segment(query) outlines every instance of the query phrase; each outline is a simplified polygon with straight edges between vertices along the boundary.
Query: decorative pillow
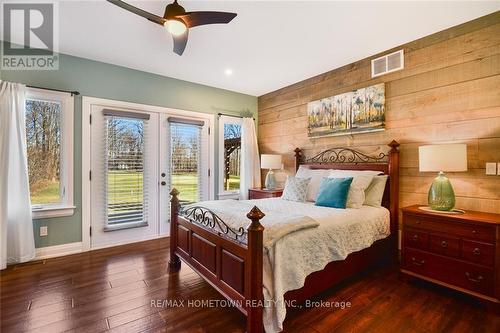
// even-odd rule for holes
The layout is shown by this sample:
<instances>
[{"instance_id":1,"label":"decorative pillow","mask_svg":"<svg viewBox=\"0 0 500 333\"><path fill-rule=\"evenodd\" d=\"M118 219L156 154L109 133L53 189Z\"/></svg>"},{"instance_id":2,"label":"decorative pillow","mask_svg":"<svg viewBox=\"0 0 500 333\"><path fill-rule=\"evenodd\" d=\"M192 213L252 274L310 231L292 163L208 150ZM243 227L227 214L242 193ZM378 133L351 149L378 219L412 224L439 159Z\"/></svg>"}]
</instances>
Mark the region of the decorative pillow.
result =
<instances>
[{"instance_id":1,"label":"decorative pillow","mask_svg":"<svg viewBox=\"0 0 500 333\"><path fill-rule=\"evenodd\" d=\"M300 178L310 178L311 180L307 189L307 193L306 198L307 201L315 201L320 187L320 184L323 178L328 176L330 170L326 169L311 169L302 165L301 165L296 173L295 177Z\"/></svg>"},{"instance_id":2,"label":"decorative pillow","mask_svg":"<svg viewBox=\"0 0 500 333\"><path fill-rule=\"evenodd\" d=\"M386 183L389 175L380 175L374 177L369 187L365 191L365 198L364 205L367 205L377 207L381 207L381 205L385 189Z\"/></svg>"},{"instance_id":3,"label":"decorative pillow","mask_svg":"<svg viewBox=\"0 0 500 333\"><path fill-rule=\"evenodd\" d=\"M309 183L311 179L309 178L299 178L291 176L288 176L285 185L282 196L281 198L285 200L303 202L306 200L307 188Z\"/></svg>"},{"instance_id":4,"label":"decorative pillow","mask_svg":"<svg viewBox=\"0 0 500 333\"><path fill-rule=\"evenodd\" d=\"M321 182L318 195L316 199L315 205L328 207L345 209L348 195L349 189L353 180L352 176L347 178L323 178Z\"/></svg>"},{"instance_id":5,"label":"decorative pillow","mask_svg":"<svg viewBox=\"0 0 500 333\"><path fill-rule=\"evenodd\" d=\"M353 179L348 194L346 207L351 208L361 208L365 200L365 191L369 186L375 176L382 172L376 171L366 171L344 170L331 170L328 178L340 178L353 177Z\"/></svg>"}]
</instances>

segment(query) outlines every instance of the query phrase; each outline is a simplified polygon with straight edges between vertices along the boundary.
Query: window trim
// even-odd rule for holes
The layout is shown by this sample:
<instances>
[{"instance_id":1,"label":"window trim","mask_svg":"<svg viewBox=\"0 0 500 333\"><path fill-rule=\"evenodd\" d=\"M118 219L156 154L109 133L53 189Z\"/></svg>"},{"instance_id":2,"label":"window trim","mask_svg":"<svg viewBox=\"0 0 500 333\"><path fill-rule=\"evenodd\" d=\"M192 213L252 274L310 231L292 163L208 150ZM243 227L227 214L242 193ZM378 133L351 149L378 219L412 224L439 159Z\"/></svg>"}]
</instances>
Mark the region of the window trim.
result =
<instances>
[{"instance_id":1,"label":"window trim","mask_svg":"<svg viewBox=\"0 0 500 333\"><path fill-rule=\"evenodd\" d=\"M219 133L218 131L219 159L218 197L220 199L238 199L240 192L240 190L236 190L230 191L225 190L223 185L224 173L225 168L224 165L224 124L237 124L241 126L243 122L243 118L220 115L218 119L219 127L218 126Z\"/></svg>"},{"instance_id":2,"label":"window trim","mask_svg":"<svg viewBox=\"0 0 500 333\"><path fill-rule=\"evenodd\" d=\"M26 99L36 99L49 101L53 101L61 103L61 108L60 131L61 135L60 156L60 173L61 195L61 202L56 204L48 204L32 205L32 218L36 219L68 216L72 216L76 208L74 205L74 171L73 167L74 159L73 153L74 133L74 99L70 93L58 92L34 88L27 88Z\"/></svg>"}]
</instances>

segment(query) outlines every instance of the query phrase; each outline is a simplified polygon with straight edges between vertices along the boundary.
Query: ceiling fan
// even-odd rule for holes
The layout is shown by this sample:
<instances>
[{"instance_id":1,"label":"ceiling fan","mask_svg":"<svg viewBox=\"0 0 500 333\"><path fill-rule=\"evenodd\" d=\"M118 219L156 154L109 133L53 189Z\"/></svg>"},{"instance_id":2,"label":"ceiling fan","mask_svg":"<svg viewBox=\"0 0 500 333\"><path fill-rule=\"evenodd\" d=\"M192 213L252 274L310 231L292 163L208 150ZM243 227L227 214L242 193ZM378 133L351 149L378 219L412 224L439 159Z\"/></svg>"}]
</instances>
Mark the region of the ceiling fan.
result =
<instances>
[{"instance_id":1,"label":"ceiling fan","mask_svg":"<svg viewBox=\"0 0 500 333\"><path fill-rule=\"evenodd\" d=\"M204 11L186 12L184 8L178 4L177 0L166 6L163 17L158 16L131 5L120 0L106 0L109 2L126 10L145 18L154 23L164 26L172 36L174 41L173 51L178 55L182 55L186 47L188 36L189 28L210 24L227 24L237 15L236 13L209 11Z\"/></svg>"}]
</instances>

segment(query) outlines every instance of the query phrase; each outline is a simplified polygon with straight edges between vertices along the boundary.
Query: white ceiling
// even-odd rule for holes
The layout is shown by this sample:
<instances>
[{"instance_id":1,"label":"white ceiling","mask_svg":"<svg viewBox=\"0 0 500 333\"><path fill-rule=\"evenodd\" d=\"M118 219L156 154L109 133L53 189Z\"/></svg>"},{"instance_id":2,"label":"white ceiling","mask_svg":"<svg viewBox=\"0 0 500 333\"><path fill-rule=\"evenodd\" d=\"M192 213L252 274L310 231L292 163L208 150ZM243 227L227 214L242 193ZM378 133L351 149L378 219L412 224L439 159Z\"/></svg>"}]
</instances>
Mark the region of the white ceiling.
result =
<instances>
[{"instance_id":1,"label":"white ceiling","mask_svg":"<svg viewBox=\"0 0 500 333\"><path fill-rule=\"evenodd\" d=\"M500 9L500 1L432 2L393 2L275 1L179 1L188 11L201 10L215 10L235 12L239 15L229 24L191 28L188 45L182 57L172 53L172 40L162 27L104 1L60 1L60 51L64 53L194 82L258 96L419 38L490 13ZM132 4L161 16L168 1L133 1ZM229 67L234 75L228 76L224 73Z\"/></svg>"}]
</instances>

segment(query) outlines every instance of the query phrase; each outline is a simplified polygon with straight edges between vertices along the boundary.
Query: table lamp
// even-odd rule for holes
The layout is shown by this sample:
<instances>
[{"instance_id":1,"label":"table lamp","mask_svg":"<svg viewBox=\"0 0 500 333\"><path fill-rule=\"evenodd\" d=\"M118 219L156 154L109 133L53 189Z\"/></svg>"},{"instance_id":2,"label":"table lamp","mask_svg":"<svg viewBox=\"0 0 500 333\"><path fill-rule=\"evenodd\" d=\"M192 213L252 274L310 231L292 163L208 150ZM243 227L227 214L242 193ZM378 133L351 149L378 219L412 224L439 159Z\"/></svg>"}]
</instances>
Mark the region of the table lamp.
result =
<instances>
[{"instance_id":1,"label":"table lamp","mask_svg":"<svg viewBox=\"0 0 500 333\"><path fill-rule=\"evenodd\" d=\"M443 144L439 145L427 145L419 147L419 172L439 172L437 177L434 180L428 192L428 202L430 209L438 211L449 211L453 209L455 205L455 195L449 179L444 175L444 171L455 172L467 171L467 149L466 144Z\"/></svg>"},{"instance_id":2,"label":"table lamp","mask_svg":"<svg viewBox=\"0 0 500 333\"><path fill-rule=\"evenodd\" d=\"M261 169L269 169L269 170L266 176L265 183L265 188L271 190L276 188L276 180L274 174L273 169L281 169L282 165L282 159L281 155L265 154L261 154Z\"/></svg>"}]
</instances>

